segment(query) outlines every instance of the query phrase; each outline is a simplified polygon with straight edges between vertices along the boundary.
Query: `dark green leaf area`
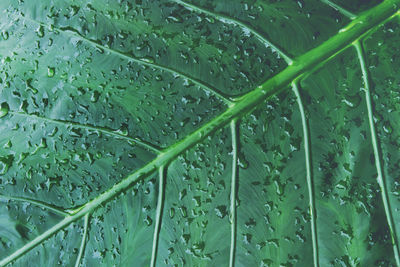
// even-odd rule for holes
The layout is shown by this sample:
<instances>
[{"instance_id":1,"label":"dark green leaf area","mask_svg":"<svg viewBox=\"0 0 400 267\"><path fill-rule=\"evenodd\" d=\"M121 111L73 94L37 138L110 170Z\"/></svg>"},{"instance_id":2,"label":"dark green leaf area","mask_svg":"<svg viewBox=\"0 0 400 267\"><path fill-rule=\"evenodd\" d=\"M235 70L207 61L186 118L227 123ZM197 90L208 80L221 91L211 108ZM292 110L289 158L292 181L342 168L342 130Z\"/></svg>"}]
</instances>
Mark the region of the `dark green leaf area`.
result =
<instances>
[{"instance_id":1,"label":"dark green leaf area","mask_svg":"<svg viewBox=\"0 0 400 267\"><path fill-rule=\"evenodd\" d=\"M167 174L165 207L163 219L163 230L160 237L160 249L159 260L160 264L196 266L224 265L229 254L230 238L229 215L229 203L231 184L232 161L231 156L231 138L229 129L225 129L208 138L202 143L189 150L172 163Z\"/></svg>"},{"instance_id":2,"label":"dark green leaf area","mask_svg":"<svg viewBox=\"0 0 400 267\"><path fill-rule=\"evenodd\" d=\"M336 1L331 1L353 12L358 13L359 13L372 7L384 1L380 0L354 0L350 1L342 0L334 0Z\"/></svg>"},{"instance_id":3,"label":"dark green leaf area","mask_svg":"<svg viewBox=\"0 0 400 267\"><path fill-rule=\"evenodd\" d=\"M376 181L376 170L366 104L360 64L355 50L352 46L328 63L320 70L308 77L301 85L305 88L306 110L309 118L312 155L312 163L316 193L315 197L316 201L319 251L322 265L339 264L359 264L363 266L373 265L383 260L387 262L394 262L391 247L390 232L386 225L386 219L379 187Z\"/></svg>"},{"instance_id":4,"label":"dark green leaf area","mask_svg":"<svg viewBox=\"0 0 400 267\"><path fill-rule=\"evenodd\" d=\"M400 49L395 43L399 41L400 27L398 18L390 21L380 28L380 30L375 32L364 42L367 49L367 58L369 66L370 79L373 86L371 93L374 106L378 142L380 146L384 178L386 179L387 188L390 204L390 209L396 223L400 219L400 215L399 211L400 205L400 186L399 182L400 172L400 156L399 152L400 138L400 93L399 89L400 79L398 73L400 66ZM395 223L395 229L397 236L400 232L400 225Z\"/></svg>"},{"instance_id":5,"label":"dark green leaf area","mask_svg":"<svg viewBox=\"0 0 400 267\"><path fill-rule=\"evenodd\" d=\"M217 1L205 0L199 1L190 1L193 5L200 6L215 13L230 17L246 24L292 56L297 56L320 44L336 33L342 27L348 23L350 20L338 12L321 1L317 0L296 1L288 0L279 1L273 0L266 1L258 0L251 1L229 0Z\"/></svg>"}]
</instances>

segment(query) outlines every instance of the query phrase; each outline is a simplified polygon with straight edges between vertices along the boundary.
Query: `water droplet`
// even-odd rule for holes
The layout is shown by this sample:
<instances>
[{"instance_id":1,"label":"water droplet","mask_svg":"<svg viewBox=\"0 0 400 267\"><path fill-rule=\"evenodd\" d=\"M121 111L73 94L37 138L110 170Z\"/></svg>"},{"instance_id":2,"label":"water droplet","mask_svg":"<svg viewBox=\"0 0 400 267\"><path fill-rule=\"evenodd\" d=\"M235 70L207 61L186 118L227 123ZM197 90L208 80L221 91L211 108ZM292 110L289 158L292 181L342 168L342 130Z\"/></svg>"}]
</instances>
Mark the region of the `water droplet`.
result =
<instances>
[{"instance_id":1,"label":"water droplet","mask_svg":"<svg viewBox=\"0 0 400 267\"><path fill-rule=\"evenodd\" d=\"M128 136L128 125L125 123L123 123L119 129L114 131L114 132L124 136Z\"/></svg>"},{"instance_id":2,"label":"water droplet","mask_svg":"<svg viewBox=\"0 0 400 267\"><path fill-rule=\"evenodd\" d=\"M41 26L38 26L40 27L36 30L37 36L41 38L44 37L44 28L41 24Z\"/></svg>"},{"instance_id":3,"label":"water droplet","mask_svg":"<svg viewBox=\"0 0 400 267\"><path fill-rule=\"evenodd\" d=\"M147 216L145 220L146 225L148 226L152 225L153 220L148 216Z\"/></svg>"},{"instance_id":4,"label":"water droplet","mask_svg":"<svg viewBox=\"0 0 400 267\"><path fill-rule=\"evenodd\" d=\"M3 148L7 149L12 147L12 143L10 139L6 144L4 144Z\"/></svg>"},{"instance_id":5,"label":"water droplet","mask_svg":"<svg viewBox=\"0 0 400 267\"><path fill-rule=\"evenodd\" d=\"M204 250L205 246L205 242L201 241L203 242L200 242L193 244L193 250L197 253L199 254L200 253Z\"/></svg>"},{"instance_id":6,"label":"water droplet","mask_svg":"<svg viewBox=\"0 0 400 267\"><path fill-rule=\"evenodd\" d=\"M174 208L170 208L169 214L170 218L173 218L175 215L175 209Z\"/></svg>"},{"instance_id":7,"label":"water droplet","mask_svg":"<svg viewBox=\"0 0 400 267\"><path fill-rule=\"evenodd\" d=\"M11 166L14 159L14 157L13 155L9 155L5 157L0 157L0 175L2 175L6 173Z\"/></svg>"},{"instance_id":8,"label":"water droplet","mask_svg":"<svg viewBox=\"0 0 400 267\"><path fill-rule=\"evenodd\" d=\"M53 77L55 74L55 68L53 67L48 67L47 72L47 76L49 77Z\"/></svg>"},{"instance_id":9,"label":"water droplet","mask_svg":"<svg viewBox=\"0 0 400 267\"><path fill-rule=\"evenodd\" d=\"M181 237L182 242L187 245L190 239L190 235L188 234L183 234Z\"/></svg>"},{"instance_id":10,"label":"water droplet","mask_svg":"<svg viewBox=\"0 0 400 267\"><path fill-rule=\"evenodd\" d=\"M216 215L220 218L224 218L227 214L227 207L224 205L220 205L222 206L217 206L215 209Z\"/></svg>"},{"instance_id":11,"label":"water droplet","mask_svg":"<svg viewBox=\"0 0 400 267\"><path fill-rule=\"evenodd\" d=\"M39 146L41 148L47 148L47 146L46 139L44 138L42 138L40 143Z\"/></svg>"},{"instance_id":12,"label":"water droplet","mask_svg":"<svg viewBox=\"0 0 400 267\"><path fill-rule=\"evenodd\" d=\"M265 258L264 260L263 258L261 265L259 265L263 267L272 266L273 262L274 263L271 259Z\"/></svg>"},{"instance_id":13,"label":"water droplet","mask_svg":"<svg viewBox=\"0 0 400 267\"><path fill-rule=\"evenodd\" d=\"M9 38L9 33L7 31L3 31L1 35L2 35L3 39L6 40Z\"/></svg>"},{"instance_id":14,"label":"water droplet","mask_svg":"<svg viewBox=\"0 0 400 267\"><path fill-rule=\"evenodd\" d=\"M99 98L100 94L99 91L94 91L91 96L91 102L97 102Z\"/></svg>"},{"instance_id":15,"label":"water droplet","mask_svg":"<svg viewBox=\"0 0 400 267\"><path fill-rule=\"evenodd\" d=\"M278 180L274 180L274 182L276 189L276 193L280 196L284 195L285 185L283 184Z\"/></svg>"},{"instance_id":16,"label":"water droplet","mask_svg":"<svg viewBox=\"0 0 400 267\"><path fill-rule=\"evenodd\" d=\"M243 153L239 153L238 158L238 166L242 168L243 169L247 169L249 167L249 163L245 157Z\"/></svg>"},{"instance_id":17,"label":"water droplet","mask_svg":"<svg viewBox=\"0 0 400 267\"><path fill-rule=\"evenodd\" d=\"M244 234L243 235L243 240L245 244L250 244L252 240L252 234L248 233Z\"/></svg>"},{"instance_id":18,"label":"water droplet","mask_svg":"<svg viewBox=\"0 0 400 267\"><path fill-rule=\"evenodd\" d=\"M361 102L361 98L360 95L356 94L357 95L349 96L348 96L344 99L341 101L343 102L348 106L352 108L358 107L359 106Z\"/></svg>"},{"instance_id":19,"label":"water droplet","mask_svg":"<svg viewBox=\"0 0 400 267\"><path fill-rule=\"evenodd\" d=\"M154 63L155 61L153 57L147 56L140 59L142 60L142 61L150 63Z\"/></svg>"},{"instance_id":20,"label":"water droplet","mask_svg":"<svg viewBox=\"0 0 400 267\"><path fill-rule=\"evenodd\" d=\"M182 206L179 208L179 209L181 213L182 217L186 218L187 216L187 211L186 207Z\"/></svg>"},{"instance_id":21,"label":"water droplet","mask_svg":"<svg viewBox=\"0 0 400 267\"><path fill-rule=\"evenodd\" d=\"M1 118L7 115L9 111L9 106L7 102L3 102L2 104L1 102L0 109L0 118Z\"/></svg>"}]
</instances>

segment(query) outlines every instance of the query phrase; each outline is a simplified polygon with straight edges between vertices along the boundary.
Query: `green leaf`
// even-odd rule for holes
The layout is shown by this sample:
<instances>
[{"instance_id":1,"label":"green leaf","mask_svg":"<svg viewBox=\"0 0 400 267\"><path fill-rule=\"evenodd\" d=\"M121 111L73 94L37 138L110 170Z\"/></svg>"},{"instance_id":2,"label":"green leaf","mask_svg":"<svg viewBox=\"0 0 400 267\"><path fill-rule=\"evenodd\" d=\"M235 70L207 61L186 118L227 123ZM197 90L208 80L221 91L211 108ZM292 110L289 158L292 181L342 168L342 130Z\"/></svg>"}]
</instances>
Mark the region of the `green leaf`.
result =
<instances>
[{"instance_id":1,"label":"green leaf","mask_svg":"<svg viewBox=\"0 0 400 267\"><path fill-rule=\"evenodd\" d=\"M183 1L179 0L147 1L21 1L5 0L0 2L0 62L0 266L156 266L399 266L399 134L399 36L399 0L371 1L235 1Z\"/></svg>"}]
</instances>

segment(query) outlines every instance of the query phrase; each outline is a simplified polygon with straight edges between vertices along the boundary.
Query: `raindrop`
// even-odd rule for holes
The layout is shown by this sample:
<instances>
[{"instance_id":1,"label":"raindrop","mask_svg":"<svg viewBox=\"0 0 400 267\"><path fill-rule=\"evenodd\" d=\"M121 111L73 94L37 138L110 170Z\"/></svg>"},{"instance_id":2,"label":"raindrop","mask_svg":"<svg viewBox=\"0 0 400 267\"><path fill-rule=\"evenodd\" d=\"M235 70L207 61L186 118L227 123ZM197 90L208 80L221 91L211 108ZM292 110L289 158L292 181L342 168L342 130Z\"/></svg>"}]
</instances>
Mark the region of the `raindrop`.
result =
<instances>
[{"instance_id":1,"label":"raindrop","mask_svg":"<svg viewBox=\"0 0 400 267\"><path fill-rule=\"evenodd\" d=\"M264 260L263 258L261 265L259 265L263 267L272 266L273 262L274 263L271 259L265 258Z\"/></svg>"},{"instance_id":2,"label":"raindrop","mask_svg":"<svg viewBox=\"0 0 400 267\"><path fill-rule=\"evenodd\" d=\"M252 235L248 233L244 234L243 235L243 240L245 244L250 244L252 240Z\"/></svg>"},{"instance_id":3,"label":"raindrop","mask_svg":"<svg viewBox=\"0 0 400 267\"><path fill-rule=\"evenodd\" d=\"M48 67L47 72L47 76L49 77L53 77L55 74L55 68L53 67Z\"/></svg>"},{"instance_id":4,"label":"raindrop","mask_svg":"<svg viewBox=\"0 0 400 267\"><path fill-rule=\"evenodd\" d=\"M150 226L152 223L153 221L148 215L145 220L145 223L148 225L146 226Z\"/></svg>"},{"instance_id":5,"label":"raindrop","mask_svg":"<svg viewBox=\"0 0 400 267\"><path fill-rule=\"evenodd\" d=\"M6 40L9 38L9 33L7 31L3 31L2 34L1 33L3 39Z\"/></svg>"},{"instance_id":6,"label":"raindrop","mask_svg":"<svg viewBox=\"0 0 400 267\"><path fill-rule=\"evenodd\" d=\"M179 208L179 209L181 213L182 217L186 218L187 216L187 211L186 207L182 206Z\"/></svg>"},{"instance_id":7,"label":"raindrop","mask_svg":"<svg viewBox=\"0 0 400 267\"><path fill-rule=\"evenodd\" d=\"M276 193L280 196L284 195L284 191L285 185L280 182L281 181L275 180L274 183L276 187Z\"/></svg>"},{"instance_id":8,"label":"raindrop","mask_svg":"<svg viewBox=\"0 0 400 267\"><path fill-rule=\"evenodd\" d=\"M41 24L41 26L38 26L40 27L36 30L37 36L41 38L44 37L44 28Z\"/></svg>"},{"instance_id":9,"label":"raindrop","mask_svg":"<svg viewBox=\"0 0 400 267\"><path fill-rule=\"evenodd\" d=\"M14 159L14 157L13 155L9 155L5 157L0 157L0 175L2 175L6 173L11 166Z\"/></svg>"},{"instance_id":10,"label":"raindrop","mask_svg":"<svg viewBox=\"0 0 400 267\"><path fill-rule=\"evenodd\" d=\"M7 149L12 147L12 143L10 139L3 147L3 148Z\"/></svg>"},{"instance_id":11,"label":"raindrop","mask_svg":"<svg viewBox=\"0 0 400 267\"><path fill-rule=\"evenodd\" d=\"M188 234L183 234L181 237L182 242L187 245L189 241L190 237L190 235Z\"/></svg>"},{"instance_id":12,"label":"raindrop","mask_svg":"<svg viewBox=\"0 0 400 267\"><path fill-rule=\"evenodd\" d=\"M91 102L97 102L99 98L100 94L99 91L94 91L91 96Z\"/></svg>"},{"instance_id":13,"label":"raindrop","mask_svg":"<svg viewBox=\"0 0 400 267\"><path fill-rule=\"evenodd\" d=\"M7 115L9 111L9 106L7 102L3 102L2 104L1 102L0 109L0 118L1 118Z\"/></svg>"},{"instance_id":14,"label":"raindrop","mask_svg":"<svg viewBox=\"0 0 400 267\"><path fill-rule=\"evenodd\" d=\"M174 208L170 208L169 214L170 218L173 218L175 215L175 209Z\"/></svg>"},{"instance_id":15,"label":"raindrop","mask_svg":"<svg viewBox=\"0 0 400 267\"><path fill-rule=\"evenodd\" d=\"M239 153L238 158L238 166L242 168L243 169L247 169L249 167L249 163L245 157L243 153Z\"/></svg>"},{"instance_id":16,"label":"raindrop","mask_svg":"<svg viewBox=\"0 0 400 267\"><path fill-rule=\"evenodd\" d=\"M40 143L38 147L41 148L47 148L46 138L45 140L45 138L42 138Z\"/></svg>"},{"instance_id":17,"label":"raindrop","mask_svg":"<svg viewBox=\"0 0 400 267\"><path fill-rule=\"evenodd\" d=\"M360 105L361 101L361 97L357 94L353 96L348 96L344 99L341 101L343 102L348 106L352 108L358 107Z\"/></svg>"},{"instance_id":18,"label":"raindrop","mask_svg":"<svg viewBox=\"0 0 400 267\"><path fill-rule=\"evenodd\" d=\"M224 218L227 214L227 207L224 205L220 205L222 206L217 206L215 209L216 215L220 218Z\"/></svg>"},{"instance_id":19,"label":"raindrop","mask_svg":"<svg viewBox=\"0 0 400 267\"><path fill-rule=\"evenodd\" d=\"M150 56L147 56L140 59L143 61L149 63L154 63L155 62L154 58Z\"/></svg>"},{"instance_id":20,"label":"raindrop","mask_svg":"<svg viewBox=\"0 0 400 267\"><path fill-rule=\"evenodd\" d=\"M114 131L114 132L124 136L128 136L128 125L124 123L123 123L119 129Z\"/></svg>"}]
</instances>

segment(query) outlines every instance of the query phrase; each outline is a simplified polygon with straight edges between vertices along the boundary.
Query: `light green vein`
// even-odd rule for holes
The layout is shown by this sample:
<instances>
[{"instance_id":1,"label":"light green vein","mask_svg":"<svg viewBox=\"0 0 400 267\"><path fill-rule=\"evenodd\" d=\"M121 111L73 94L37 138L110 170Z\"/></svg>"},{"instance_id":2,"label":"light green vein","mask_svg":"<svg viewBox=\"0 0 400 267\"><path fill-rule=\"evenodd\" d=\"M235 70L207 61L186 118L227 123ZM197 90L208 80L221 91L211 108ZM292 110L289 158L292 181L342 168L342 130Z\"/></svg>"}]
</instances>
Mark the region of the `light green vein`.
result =
<instances>
[{"instance_id":1,"label":"light green vein","mask_svg":"<svg viewBox=\"0 0 400 267\"><path fill-rule=\"evenodd\" d=\"M345 16L353 20L357 17L357 15L351 12L337 4L329 0L322 0L320 1L330 6L335 9L340 13Z\"/></svg>"},{"instance_id":2,"label":"light green vein","mask_svg":"<svg viewBox=\"0 0 400 267\"><path fill-rule=\"evenodd\" d=\"M400 5L400 0L387 0L377 6L365 12L354 20L347 26L345 31L340 32L317 47L300 56L293 64L287 67L279 73L242 97L236 102L228 107L223 113L219 115L179 141L164 150L151 161L138 170L129 175L106 191L88 202L72 214L21 247L0 261L0 266L6 265L26 253L75 221L90 213L101 205L103 205L129 188L138 181L147 177L156 171L161 167L167 165L181 154L200 142L213 133L230 123L233 119L237 119L245 115L272 96L286 89L289 84L297 78L317 65L331 58L350 45L359 38L391 17L397 12Z\"/></svg>"},{"instance_id":3,"label":"light green vein","mask_svg":"<svg viewBox=\"0 0 400 267\"><path fill-rule=\"evenodd\" d=\"M84 217L84 230L81 243L79 252L78 256L76 260L75 267L79 267L80 264L83 256L83 254L85 250L86 243L88 232L89 216L91 215L87 214Z\"/></svg>"},{"instance_id":4,"label":"light green vein","mask_svg":"<svg viewBox=\"0 0 400 267\"><path fill-rule=\"evenodd\" d=\"M11 201L16 201L28 203L39 207L45 209L49 210L53 212L62 216L67 216L70 214L69 213L59 208L45 202L32 199L28 198L21 197L17 197L2 195L0 195L0 200Z\"/></svg>"},{"instance_id":5,"label":"light green vein","mask_svg":"<svg viewBox=\"0 0 400 267\"><path fill-rule=\"evenodd\" d=\"M157 205L156 214L156 220L153 238L152 251L151 262L150 266L155 267L156 265L156 261L158 249L159 241L159 237L161 229L162 219L164 206L165 192L165 179L166 181L164 165L159 168L159 188Z\"/></svg>"},{"instance_id":6,"label":"light green vein","mask_svg":"<svg viewBox=\"0 0 400 267\"><path fill-rule=\"evenodd\" d=\"M308 188L309 200L309 206L311 221L312 246L313 248L313 257L314 267L318 267L319 265L318 241L317 232L316 214L315 199L315 194L313 178L312 174L311 159L311 146L309 134L308 122L305 114L304 107L302 100L301 95L298 88L298 81L294 81L292 84L292 88L296 96L298 104L302 122L303 133L304 147L305 154L306 174L306 179Z\"/></svg>"},{"instance_id":7,"label":"light green vein","mask_svg":"<svg viewBox=\"0 0 400 267\"><path fill-rule=\"evenodd\" d=\"M142 65L167 72L192 82L203 90L213 95L222 101L228 106L233 103L218 90L205 83L200 80L173 68L156 63L144 58L139 58L129 54L126 54L117 50L107 47L81 35L78 31L74 29L69 27L63 28L58 28L52 25L52 29L59 32L64 34L70 36L77 38L82 41L89 44L94 47L101 49L115 55L119 57L136 63ZM41 25L44 27L49 28L48 25L30 18L24 16L20 18L22 18L33 23Z\"/></svg>"},{"instance_id":8,"label":"light green vein","mask_svg":"<svg viewBox=\"0 0 400 267\"><path fill-rule=\"evenodd\" d=\"M374 154L377 173L377 180L381 190L381 194L383 202L386 217L390 231L394 253L395 258L397 266L400 266L400 258L399 253L398 238L396 233L395 224L393 217L392 212L390 205L389 197L387 189L386 180L382 169L383 165L379 149L379 142L376 133L375 125L374 121L373 114L372 100L370 90L370 80L366 62L365 59L365 53L362 45L360 41L356 41L354 45L356 49L362 72L367 107L368 117L372 143Z\"/></svg>"},{"instance_id":9,"label":"light green vein","mask_svg":"<svg viewBox=\"0 0 400 267\"><path fill-rule=\"evenodd\" d=\"M260 33L252 27L234 18L221 14L217 13L184 1L180 0L170 0L182 5L189 9L197 12L206 14L215 18L225 23L229 23L234 24L239 26L243 29L250 32L261 42L268 47L270 47L278 53L278 55L284 59L288 65L292 65L293 61L289 56L270 41L268 40Z\"/></svg>"},{"instance_id":10,"label":"light green vein","mask_svg":"<svg viewBox=\"0 0 400 267\"><path fill-rule=\"evenodd\" d=\"M231 230L230 253L230 257L229 266L234 267L235 263L236 248L237 230L237 210L236 206L237 186L237 182L238 176L237 178L238 167L237 163L238 159L238 143L237 128L236 130L237 124L237 119L232 120L230 125L231 129L232 147L232 172L231 183L230 202L231 200L230 207L230 216Z\"/></svg>"},{"instance_id":11,"label":"light green vein","mask_svg":"<svg viewBox=\"0 0 400 267\"><path fill-rule=\"evenodd\" d=\"M154 145L148 143L138 138L135 138L119 133L118 130L111 130L107 128L103 127L88 125L81 124L74 122L54 119L43 117L37 115L19 112L11 111L8 113L17 116L25 117L30 119L34 119L47 122L54 124L60 125L64 127L71 127L71 128L87 130L89 131L100 132L106 135L125 140L138 145L151 151L157 154L161 153L161 150Z\"/></svg>"}]
</instances>

